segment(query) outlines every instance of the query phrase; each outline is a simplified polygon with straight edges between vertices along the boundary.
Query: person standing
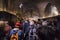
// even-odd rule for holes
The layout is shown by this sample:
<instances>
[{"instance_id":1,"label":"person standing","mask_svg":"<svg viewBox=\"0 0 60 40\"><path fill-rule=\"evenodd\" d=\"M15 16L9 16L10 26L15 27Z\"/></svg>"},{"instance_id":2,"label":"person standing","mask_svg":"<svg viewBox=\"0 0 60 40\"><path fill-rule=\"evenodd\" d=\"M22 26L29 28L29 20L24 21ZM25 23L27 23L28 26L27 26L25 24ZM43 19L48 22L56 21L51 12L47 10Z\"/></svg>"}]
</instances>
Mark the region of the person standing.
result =
<instances>
[{"instance_id":1,"label":"person standing","mask_svg":"<svg viewBox=\"0 0 60 40\"><path fill-rule=\"evenodd\" d=\"M10 40L22 40L23 38L23 31L21 29L21 23L20 22L16 22L15 27L16 28L13 28L10 32Z\"/></svg>"}]
</instances>

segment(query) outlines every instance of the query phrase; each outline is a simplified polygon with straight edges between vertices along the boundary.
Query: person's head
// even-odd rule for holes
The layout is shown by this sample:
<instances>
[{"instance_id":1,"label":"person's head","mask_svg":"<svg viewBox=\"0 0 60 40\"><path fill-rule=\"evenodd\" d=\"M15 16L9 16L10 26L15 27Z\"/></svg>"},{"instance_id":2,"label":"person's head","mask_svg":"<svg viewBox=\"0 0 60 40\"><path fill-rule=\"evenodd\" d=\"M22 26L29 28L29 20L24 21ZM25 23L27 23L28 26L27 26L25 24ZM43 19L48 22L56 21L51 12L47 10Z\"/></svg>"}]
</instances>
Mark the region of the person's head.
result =
<instances>
[{"instance_id":1,"label":"person's head","mask_svg":"<svg viewBox=\"0 0 60 40\"><path fill-rule=\"evenodd\" d=\"M19 21L15 23L15 28L20 28L21 27L21 23Z\"/></svg>"},{"instance_id":2,"label":"person's head","mask_svg":"<svg viewBox=\"0 0 60 40\"><path fill-rule=\"evenodd\" d=\"M34 23L34 21L32 20L30 20L30 25L33 25Z\"/></svg>"},{"instance_id":3,"label":"person's head","mask_svg":"<svg viewBox=\"0 0 60 40\"><path fill-rule=\"evenodd\" d=\"M10 25L6 24L5 23L4 31L7 32L11 30L12 29Z\"/></svg>"}]
</instances>

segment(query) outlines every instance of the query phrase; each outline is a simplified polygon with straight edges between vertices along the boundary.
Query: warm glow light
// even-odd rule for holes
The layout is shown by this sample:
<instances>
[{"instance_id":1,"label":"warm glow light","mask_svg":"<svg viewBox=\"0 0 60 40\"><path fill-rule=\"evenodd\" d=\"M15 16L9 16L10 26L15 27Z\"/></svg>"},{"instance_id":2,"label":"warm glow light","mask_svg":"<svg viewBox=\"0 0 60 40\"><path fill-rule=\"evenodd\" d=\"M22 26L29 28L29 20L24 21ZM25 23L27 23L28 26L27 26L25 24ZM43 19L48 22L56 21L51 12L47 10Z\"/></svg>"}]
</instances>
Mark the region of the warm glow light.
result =
<instances>
[{"instance_id":1,"label":"warm glow light","mask_svg":"<svg viewBox=\"0 0 60 40\"><path fill-rule=\"evenodd\" d=\"M51 16L55 16L58 15L58 11L56 7L54 6L52 6L51 9Z\"/></svg>"},{"instance_id":2,"label":"warm glow light","mask_svg":"<svg viewBox=\"0 0 60 40\"><path fill-rule=\"evenodd\" d=\"M47 16L43 16L45 15L42 13L43 17L42 15L41 19L52 17L60 15L57 9L57 7L53 6L51 6L51 14Z\"/></svg>"},{"instance_id":3,"label":"warm glow light","mask_svg":"<svg viewBox=\"0 0 60 40\"><path fill-rule=\"evenodd\" d=\"M43 16L42 18L47 18Z\"/></svg>"},{"instance_id":4,"label":"warm glow light","mask_svg":"<svg viewBox=\"0 0 60 40\"><path fill-rule=\"evenodd\" d=\"M0 12L1 11L4 9L0 8Z\"/></svg>"},{"instance_id":5,"label":"warm glow light","mask_svg":"<svg viewBox=\"0 0 60 40\"><path fill-rule=\"evenodd\" d=\"M16 15L16 13L11 11L6 11L14 15Z\"/></svg>"},{"instance_id":6,"label":"warm glow light","mask_svg":"<svg viewBox=\"0 0 60 40\"><path fill-rule=\"evenodd\" d=\"M7 8L2 9L1 7L0 10L1 11L6 11L14 15L16 15L16 11L12 11L14 12L7 10L5 9Z\"/></svg>"}]
</instances>

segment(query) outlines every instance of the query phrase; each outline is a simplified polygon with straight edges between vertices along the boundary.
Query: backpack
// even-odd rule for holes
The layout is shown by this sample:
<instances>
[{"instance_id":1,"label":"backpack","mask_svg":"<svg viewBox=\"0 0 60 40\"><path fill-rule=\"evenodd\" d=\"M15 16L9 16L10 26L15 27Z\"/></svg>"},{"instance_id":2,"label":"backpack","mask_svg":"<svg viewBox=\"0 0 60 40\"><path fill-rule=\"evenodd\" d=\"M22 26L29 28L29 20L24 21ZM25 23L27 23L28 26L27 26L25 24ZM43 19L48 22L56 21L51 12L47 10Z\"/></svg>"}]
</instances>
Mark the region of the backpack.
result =
<instances>
[{"instance_id":1,"label":"backpack","mask_svg":"<svg viewBox=\"0 0 60 40\"><path fill-rule=\"evenodd\" d=\"M16 34L12 34L10 40L18 40L18 32L14 33Z\"/></svg>"},{"instance_id":2,"label":"backpack","mask_svg":"<svg viewBox=\"0 0 60 40\"><path fill-rule=\"evenodd\" d=\"M23 35L23 31L21 30L11 30L10 33L10 40L18 40L22 39Z\"/></svg>"}]
</instances>

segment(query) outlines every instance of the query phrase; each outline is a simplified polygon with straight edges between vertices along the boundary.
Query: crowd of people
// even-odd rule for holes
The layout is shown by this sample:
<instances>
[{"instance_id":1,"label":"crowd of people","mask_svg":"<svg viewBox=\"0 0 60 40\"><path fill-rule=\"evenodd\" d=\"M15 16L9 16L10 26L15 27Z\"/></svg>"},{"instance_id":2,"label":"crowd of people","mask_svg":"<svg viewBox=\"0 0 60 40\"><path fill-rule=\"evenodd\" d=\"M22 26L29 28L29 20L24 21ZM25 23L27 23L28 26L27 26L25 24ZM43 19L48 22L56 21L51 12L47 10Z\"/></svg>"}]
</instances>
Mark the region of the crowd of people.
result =
<instances>
[{"instance_id":1,"label":"crowd of people","mask_svg":"<svg viewBox=\"0 0 60 40\"><path fill-rule=\"evenodd\" d=\"M11 26L9 22L5 23L3 23L4 25L4 27L2 27L3 25L1 23L0 27L1 25L0 30L0 40L60 40L60 24L59 26L60 22L59 19L55 18L51 18L47 19L38 19L38 21L26 19L27 20L21 20L16 22L13 28L12 26Z\"/></svg>"}]
</instances>

